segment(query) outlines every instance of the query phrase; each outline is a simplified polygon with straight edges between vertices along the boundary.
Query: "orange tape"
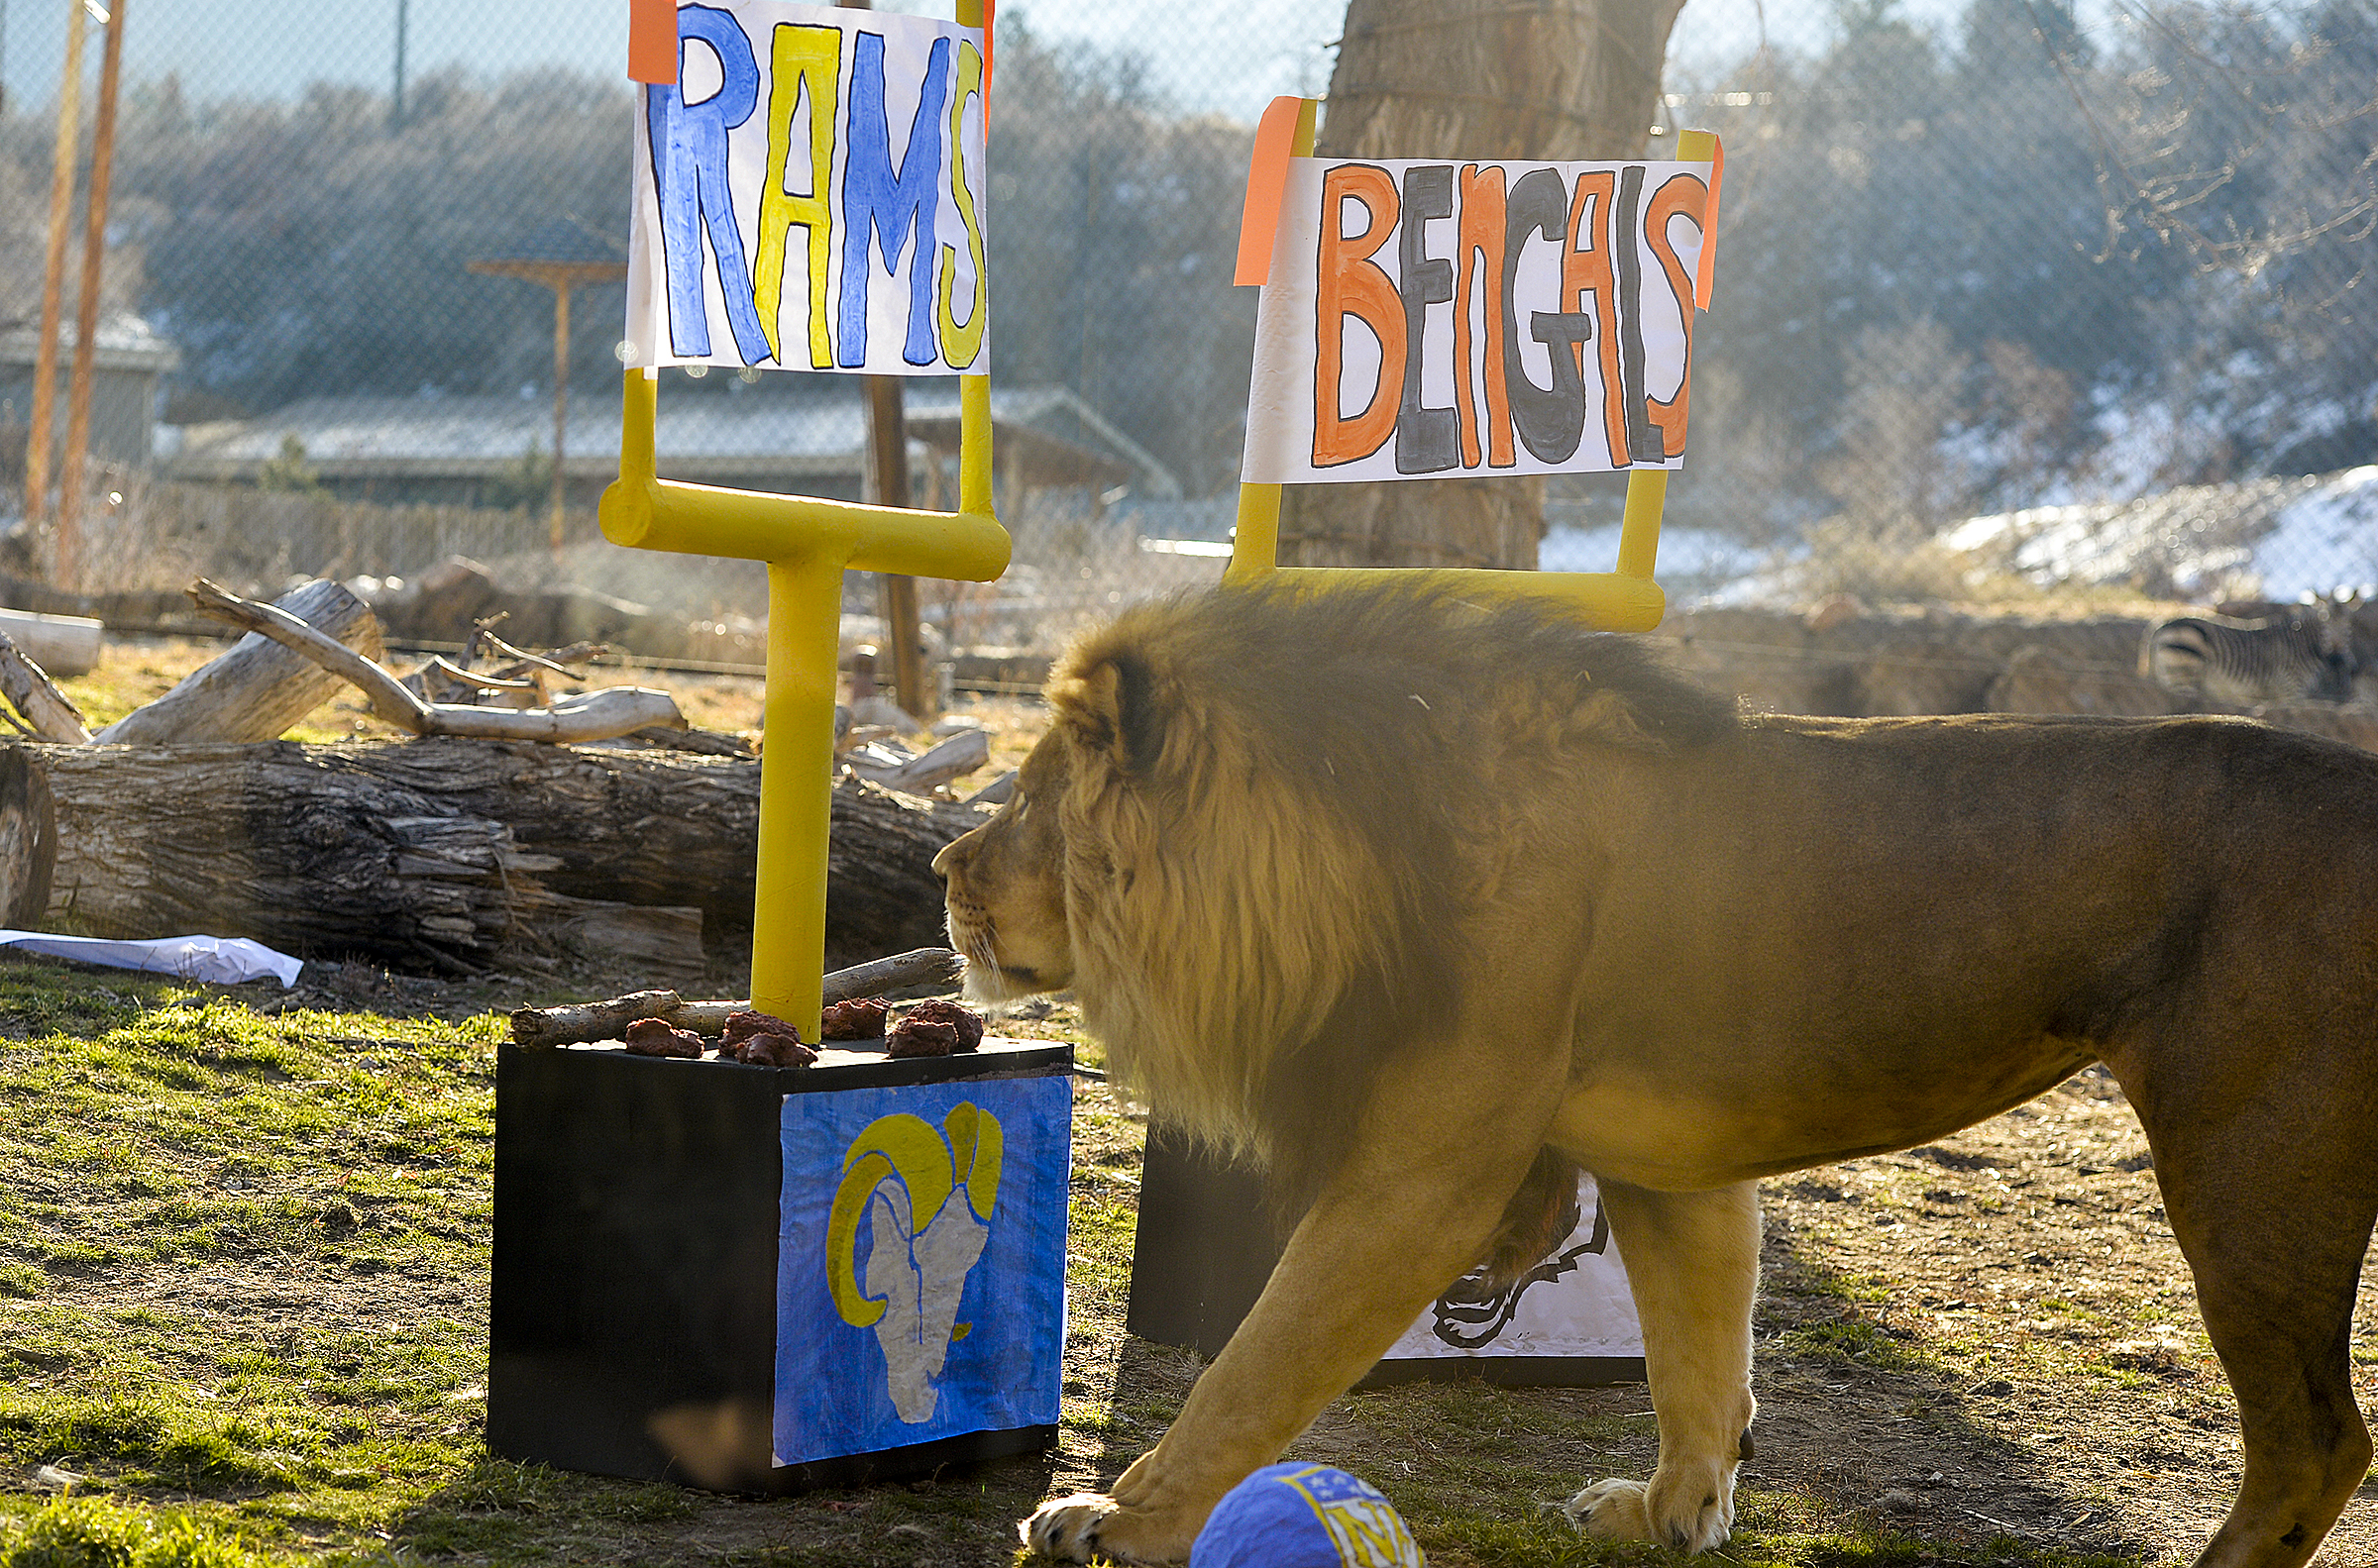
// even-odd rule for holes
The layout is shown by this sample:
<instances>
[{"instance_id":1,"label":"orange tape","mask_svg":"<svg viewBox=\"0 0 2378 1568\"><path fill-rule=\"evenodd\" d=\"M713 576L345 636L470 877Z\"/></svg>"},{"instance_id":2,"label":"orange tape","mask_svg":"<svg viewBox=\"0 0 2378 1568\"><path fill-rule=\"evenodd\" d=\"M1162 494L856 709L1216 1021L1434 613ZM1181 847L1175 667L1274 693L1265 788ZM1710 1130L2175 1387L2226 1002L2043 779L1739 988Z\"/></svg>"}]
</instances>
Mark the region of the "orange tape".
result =
<instances>
[{"instance_id":1,"label":"orange tape","mask_svg":"<svg viewBox=\"0 0 2378 1568\"><path fill-rule=\"evenodd\" d=\"M1711 171L1701 227L1701 243L1696 270L1695 287L1696 303L1701 310L1710 309L1713 296L1715 242L1724 158L1722 140L1712 133Z\"/></svg>"},{"instance_id":2,"label":"orange tape","mask_svg":"<svg viewBox=\"0 0 2378 1568\"><path fill-rule=\"evenodd\" d=\"M1234 284L1259 286L1266 282L1290 157L1306 100L1292 96L1275 97L1260 118L1250 160Z\"/></svg>"},{"instance_id":3,"label":"orange tape","mask_svg":"<svg viewBox=\"0 0 2378 1568\"><path fill-rule=\"evenodd\" d=\"M984 65L984 88L987 120L987 102L993 74L993 49L996 0L983 0L982 21L982 51Z\"/></svg>"},{"instance_id":4,"label":"orange tape","mask_svg":"<svg viewBox=\"0 0 2378 1568\"><path fill-rule=\"evenodd\" d=\"M628 73L632 81L653 84L675 84L679 76L679 43L676 16L676 0L629 0Z\"/></svg>"}]
</instances>

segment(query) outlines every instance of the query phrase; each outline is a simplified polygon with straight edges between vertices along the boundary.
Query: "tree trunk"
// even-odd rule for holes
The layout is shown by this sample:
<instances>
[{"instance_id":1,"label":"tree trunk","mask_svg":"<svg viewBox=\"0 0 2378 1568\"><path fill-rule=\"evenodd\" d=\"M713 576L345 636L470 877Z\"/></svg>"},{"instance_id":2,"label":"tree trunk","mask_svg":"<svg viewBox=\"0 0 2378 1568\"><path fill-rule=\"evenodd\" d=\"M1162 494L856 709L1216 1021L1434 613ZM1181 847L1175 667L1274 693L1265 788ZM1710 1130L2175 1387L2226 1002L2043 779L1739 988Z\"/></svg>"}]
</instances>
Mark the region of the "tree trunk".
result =
<instances>
[{"instance_id":1,"label":"tree trunk","mask_svg":"<svg viewBox=\"0 0 2378 1568\"><path fill-rule=\"evenodd\" d=\"M512 936L514 894L506 879L521 868L511 833L501 822L441 809L439 802L297 745L49 748L40 754L57 809L57 851L46 927L133 939L191 933L249 937L302 956L342 952L407 970L456 973L492 964Z\"/></svg>"},{"instance_id":2,"label":"tree trunk","mask_svg":"<svg viewBox=\"0 0 2378 1568\"><path fill-rule=\"evenodd\" d=\"M728 955L751 926L759 772L756 761L605 748L429 738L404 744L38 748L56 805L56 857L48 923L104 935L245 935L295 953L355 953L402 968L453 971L504 964L516 952L641 953L664 983L689 930ZM987 813L954 804L933 805L848 780L835 789L829 858L828 954L841 963L933 944L942 936L941 889L930 858Z\"/></svg>"},{"instance_id":3,"label":"tree trunk","mask_svg":"<svg viewBox=\"0 0 2378 1568\"><path fill-rule=\"evenodd\" d=\"M55 813L51 791L34 748L12 745L0 749L0 925L12 929L37 929L49 900L55 856Z\"/></svg>"},{"instance_id":4,"label":"tree trunk","mask_svg":"<svg viewBox=\"0 0 2378 1568\"><path fill-rule=\"evenodd\" d=\"M1524 0L1482 8L1473 0L1350 0L1344 34L1316 149L1324 157L1393 158L1623 159L1643 157L1647 131L1657 121L1666 46L1682 0ZM1535 568L1544 527L1544 480L1519 477L1294 486L1284 495L1279 535L1280 564Z\"/></svg>"}]
</instances>

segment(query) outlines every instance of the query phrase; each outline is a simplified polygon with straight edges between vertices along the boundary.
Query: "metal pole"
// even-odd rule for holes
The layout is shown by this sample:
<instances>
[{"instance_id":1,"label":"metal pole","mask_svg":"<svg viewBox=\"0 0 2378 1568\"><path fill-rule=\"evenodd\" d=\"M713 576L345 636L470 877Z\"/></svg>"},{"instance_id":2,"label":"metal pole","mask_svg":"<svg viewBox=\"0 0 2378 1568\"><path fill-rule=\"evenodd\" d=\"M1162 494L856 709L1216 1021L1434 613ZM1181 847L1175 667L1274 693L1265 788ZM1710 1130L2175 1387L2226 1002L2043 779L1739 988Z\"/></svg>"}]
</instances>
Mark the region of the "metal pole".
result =
<instances>
[{"instance_id":1,"label":"metal pole","mask_svg":"<svg viewBox=\"0 0 2378 1568\"><path fill-rule=\"evenodd\" d=\"M70 0L59 100L43 301L26 465L25 518L29 524L38 523L46 511L57 368L56 344L77 140L84 23L83 0Z\"/></svg>"},{"instance_id":2,"label":"metal pole","mask_svg":"<svg viewBox=\"0 0 2378 1568\"><path fill-rule=\"evenodd\" d=\"M565 432L568 408L570 362L569 351L571 284L567 277L557 274L553 280L556 296L554 361L555 368L553 464L551 487L550 549L558 557L564 548L565 466Z\"/></svg>"},{"instance_id":3,"label":"metal pole","mask_svg":"<svg viewBox=\"0 0 2378 1568\"><path fill-rule=\"evenodd\" d=\"M106 30L85 226L76 337L69 394L69 413L56 525L55 573L59 585L71 587L77 579L79 547L78 528L84 489L113 149L127 0L114 0Z\"/></svg>"},{"instance_id":4,"label":"metal pole","mask_svg":"<svg viewBox=\"0 0 2378 1568\"><path fill-rule=\"evenodd\" d=\"M937 711L937 693L924 669L915 577L887 573L881 576L880 610L891 646L893 679L901 708L919 719L931 719ZM911 505L905 429L904 384L899 376L867 376L870 437L878 504L905 508ZM871 0L837 0L844 8L871 9Z\"/></svg>"}]
</instances>

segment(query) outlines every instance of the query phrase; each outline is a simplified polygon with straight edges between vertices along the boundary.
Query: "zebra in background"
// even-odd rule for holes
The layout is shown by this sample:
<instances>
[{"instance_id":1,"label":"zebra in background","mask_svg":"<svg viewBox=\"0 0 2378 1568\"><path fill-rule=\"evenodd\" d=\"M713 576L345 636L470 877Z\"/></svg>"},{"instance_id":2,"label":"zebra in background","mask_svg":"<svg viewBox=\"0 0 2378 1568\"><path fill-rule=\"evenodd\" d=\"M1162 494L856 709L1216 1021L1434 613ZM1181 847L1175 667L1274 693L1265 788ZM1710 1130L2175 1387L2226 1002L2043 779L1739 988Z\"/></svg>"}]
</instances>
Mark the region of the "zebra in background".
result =
<instances>
[{"instance_id":1,"label":"zebra in background","mask_svg":"<svg viewBox=\"0 0 2378 1568\"><path fill-rule=\"evenodd\" d=\"M2354 602L2324 601L2292 606L2263 619L2243 620L2214 615L2173 618L2150 626L2142 643L2138 671L2166 688L2234 707L2311 700L2342 703L2352 699L2360 661L2352 632Z\"/></svg>"}]
</instances>

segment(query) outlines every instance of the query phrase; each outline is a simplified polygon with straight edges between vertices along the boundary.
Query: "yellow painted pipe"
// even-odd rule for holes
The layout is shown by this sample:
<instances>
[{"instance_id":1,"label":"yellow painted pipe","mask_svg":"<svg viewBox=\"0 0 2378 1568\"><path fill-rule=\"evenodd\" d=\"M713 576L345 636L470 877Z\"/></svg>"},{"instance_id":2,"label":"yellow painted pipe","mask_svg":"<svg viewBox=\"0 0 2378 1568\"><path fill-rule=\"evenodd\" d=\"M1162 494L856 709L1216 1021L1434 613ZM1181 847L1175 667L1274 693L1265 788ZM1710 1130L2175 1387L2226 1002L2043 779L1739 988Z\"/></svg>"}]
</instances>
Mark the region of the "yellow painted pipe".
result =
<instances>
[{"instance_id":1,"label":"yellow painted pipe","mask_svg":"<svg viewBox=\"0 0 2378 1568\"><path fill-rule=\"evenodd\" d=\"M817 1040L820 1022L842 572L847 568L986 581L1002 574L1010 557L1010 540L991 512L992 457L987 376L961 377L961 513L949 514L728 489L662 479L655 473L656 377L632 368L625 376L620 478L605 490L598 510L604 536L620 546L766 561L769 574L770 610L752 955L752 1005L794 1023L808 1040Z\"/></svg>"},{"instance_id":2,"label":"yellow painted pipe","mask_svg":"<svg viewBox=\"0 0 2378 1568\"><path fill-rule=\"evenodd\" d=\"M1630 471L1623 515L1617 569L1621 575L1649 581L1653 576L1670 471L1664 469L1647 469Z\"/></svg>"},{"instance_id":3,"label":"yellow painted pipe","mask_svg":"<svg viewBox=\"0 0 2378 1568\"><path fill-rule=\"evenodd\" d=\"M1619 574L1549 573L1485 569L1358 568L1285 568L1225 580L1278 582L1302 591L1322 592L1366 585L1404 584L1448 590L1467 598L1490 601L1538 601L1560 605L1600 631L1645 632L1657 629L1665 613L1665 594L1652 580Z\"/></svg>"},{"instance_id":4,"label":"yellow painted pipe","mask_svg":"<svg viewBox=\"0 0 2378 1568\"><path fill-rule=\"evenodd\" d=\"M1243 483L1233 540L1233 551L1224 575L1225 582L1243 582L1264 576L1277 570L1277 534L1283 487L1278 484Z\"/></svg>"},{"instance_id":5,"label":"yellow painted pipe","mask_svg":"<svg viewBox=\"0 0 2378 1568\"><path fill-rule=\"evenodd\" d=\"M842 567L827 557L769 563L769 629L752 952L752 1007L792 1022L810 1042L819 1039Z\"/></svg>"},{"instance_id":6,"label":"yellow painted pipe","mask_svg":"<svg viewBox=\"0 0 2378 1568\"><path fill-rule=\"evenodd\" d=\"M1667 469L1631 470L1623 518L1617 571L1624 575L1650 579L1654 573L1669 477ZM1716 142L1713 132L1681 129L1676 135L1675 159L1684 162L1703 162L1713 158ZM1688 355L1694 312L1688 307L1684 312Z\"/></svg>"}]
</instances>

